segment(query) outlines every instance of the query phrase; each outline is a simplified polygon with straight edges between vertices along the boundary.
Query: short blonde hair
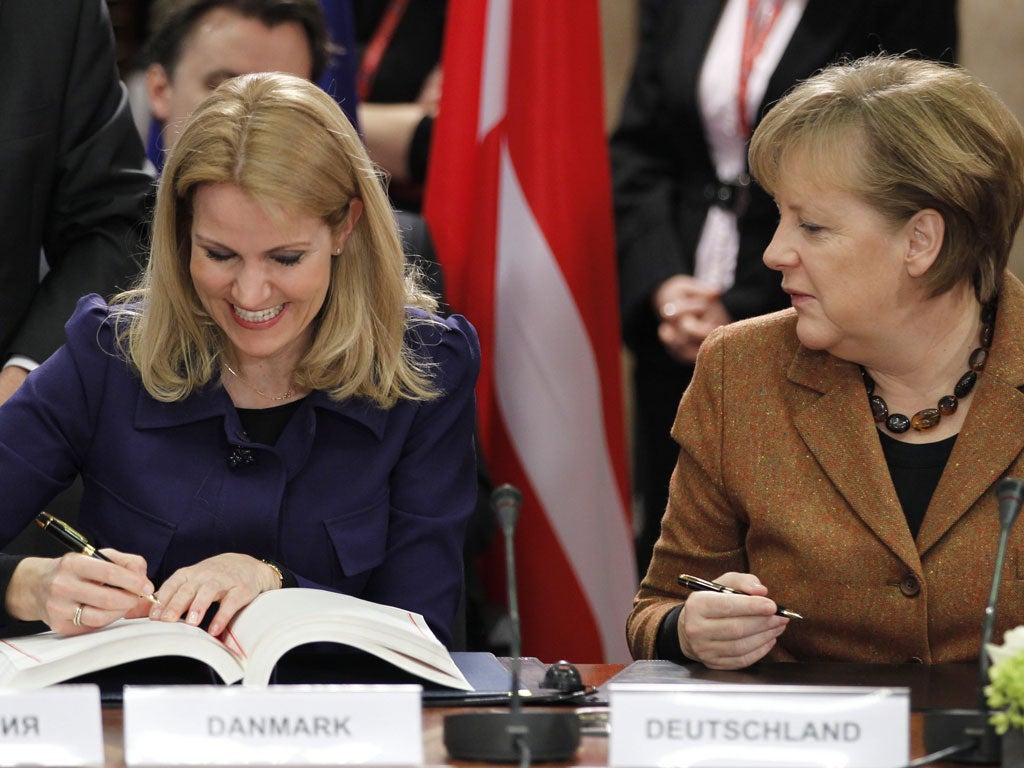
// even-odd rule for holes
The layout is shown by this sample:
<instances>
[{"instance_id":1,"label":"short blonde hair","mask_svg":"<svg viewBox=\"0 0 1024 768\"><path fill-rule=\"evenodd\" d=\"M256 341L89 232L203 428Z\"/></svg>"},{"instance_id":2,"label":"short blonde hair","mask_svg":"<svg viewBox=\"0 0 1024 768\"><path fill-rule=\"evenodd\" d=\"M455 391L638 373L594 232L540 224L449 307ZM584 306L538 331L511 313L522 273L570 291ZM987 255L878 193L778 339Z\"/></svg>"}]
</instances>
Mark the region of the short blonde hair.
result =
<instances>
[{"instance_id":1,"label":"short blonde hair","mask_svg":"<svg viewBox=\"0 0 1024 768\"><path fill-rule=\"evenodd\" d=\"M432 311L437 304L407 271L393 212L379 175L356 132L332 98L307 80L277 73L262 73L237 77L222 84L188 119L166 162L158 190L150 258L139 287L117 297L121 347L138 372L147 391L160 401L177 401L218 378L225 338L199 300L189 272L194 192L204 184L234 184L266 208L300 212L323 220L335 233L346 223L352 198L360 198L365 206L340 256L334 256L326 299L315 321L313 342L298 364L293 380L299 386L328 392L333 398L365 397L386 408L401 398L428 399L436 395L428 368L406 345L407 305Z\"/></svg>"},{"instance_id":2,"label":"short blonde hair","mask_svg":"<svg viewBox=\"0 0 1024 768\"><path fill-rule=\"evenodd\" d=\"M928 61L891 56L872 56L827 68L793 88L762 120L752 138L748 155L753 176L772 195L788 155L799 151L809 162L805 167L820 168L824 180L837 171L837 158L848 159L849 174L838 181L898 226L926 207L943 215L946 233L940 254L924 278L930 296L939 295L968 280L983 303L997 295L1024 206L1024 132L1015 117L995 93L963 69Z\"/></svg>"}]
</instances>

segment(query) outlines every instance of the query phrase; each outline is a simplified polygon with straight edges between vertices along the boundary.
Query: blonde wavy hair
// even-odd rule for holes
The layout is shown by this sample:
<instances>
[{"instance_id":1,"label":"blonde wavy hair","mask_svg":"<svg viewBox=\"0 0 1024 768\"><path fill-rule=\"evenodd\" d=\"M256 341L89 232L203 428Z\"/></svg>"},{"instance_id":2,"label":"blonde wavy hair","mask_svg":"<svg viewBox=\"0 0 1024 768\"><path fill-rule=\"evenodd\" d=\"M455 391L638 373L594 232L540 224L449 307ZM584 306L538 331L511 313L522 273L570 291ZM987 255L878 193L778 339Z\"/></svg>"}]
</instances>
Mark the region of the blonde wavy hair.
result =
<instances>
[{"instance_id":1,"label":"blonde wavy hair","mask_svg":"<svg viewBox=\"0 0 1024 768\"><path fill-rule=\"evenodd\" d=\"M996 296L1024 207L1024 131L1014 115L992 90L961 68L918 59L880 55L831 66L796 86L768 112L755 131L749 149L750 168L757 181L772 195L784 171L786 159L794 152L802 153L811 168L819 168L823 179L839 184L868 203L897 227L926 207L937 210L945 221L945 238L937 260L923 277L932 297L968 280L982 303Z\"/></svg>"},{"instance_id":2,"label":"blonde wavy hair","mask_svg":"<svg viewBox=\"0 0 1024 768\"><path fill-rule=\"evenodd\" d=\"M357 133L333 99L307 80L276 73L262 73L235 78L222 84L188 119L166 162L158 190L150 258L139 285L113 299L120 348L137 371L147 392L159 401L178 401L219 378L225 337L201 303L190 276L191 240L194 195L202 185L227 183L237 186L264 207L319 217L336 233L346 222L352 198L360 198L365 206L340 256L334 256L326 299L316 318L312 343L297 365L293 380L297 386L325 391L336 400L362 396L387 409L400 399L431 399L437 395L427 363L415 356L405 340L411 321L406 306L433 311L437 304L406 266L395 219L379 173L370 160Z\"/></svg>"}]
</instances>

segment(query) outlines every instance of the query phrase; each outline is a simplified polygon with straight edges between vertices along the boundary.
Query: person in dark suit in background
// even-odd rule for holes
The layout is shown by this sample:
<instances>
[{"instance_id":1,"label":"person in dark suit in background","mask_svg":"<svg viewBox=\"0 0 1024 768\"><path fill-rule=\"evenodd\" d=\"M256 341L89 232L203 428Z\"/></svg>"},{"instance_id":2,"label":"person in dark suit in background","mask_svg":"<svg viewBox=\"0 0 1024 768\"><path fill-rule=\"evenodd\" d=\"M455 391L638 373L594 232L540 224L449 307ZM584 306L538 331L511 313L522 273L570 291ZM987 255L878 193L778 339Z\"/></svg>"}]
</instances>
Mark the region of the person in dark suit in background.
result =
<instances>
[{"instance_id":1,"label":"person in dark suit in background","mask_svg":"<svg viewBox=\"0 0 1024 768\"><path fill-rule=\"evenodd\" d=\"M956 0L852 0L840 4L824 0L644 0L640 10L640 39L632 78L611 144L623 335L634 356L634 491L641 509L642 527L636 544L639 575L644 576L667 502L668 482L679 450L669 433L680 398L691 378L697 350L705 336L716 326L788 306L778 277L760 261L778 218L770 197L748 181L745 143L760 118L792 85L841 57L855 58L878 51L915 52L926 57L953 60L957 46Z\"/></svg>"},{"instance_id":2,"label":"person in dark suit in background","mask_svg":"<svg viewBox=\"0 0 1024 768\"><path fill-rule=\"evenodd\" d=\"M104 0L41 0L0 3L0 229L5 243L0 263L0 350L5 366L0 373L0 403L6 400L21 384L29 372L64 342L64 326L80 296L92 292L108 296L128 286L140 269L142 226L153 179L144 169L144 150L131 116L126 90L118 78L113 34Z\"/></svg>"},{"instance_id":3,"label":"person in dark suit in background","mask_svg":"<svg viewBox=\"0 0 1024 768\"><path fill-rule=\"evenodd\" d=\"M268 71L278 71L317 81L329 62L329 42L325 18L318 0L155 0L150 11L150 33L145 46L147 95L151 112L163 131L161 152L172 147L185 119L224 80L243 74ZM151 158L158 169L163 164L160 154Z\"/></svg>"},{"instance_id":4,"label":"person in dark suit in background","mask_svg":"<svg viewBox=\"0 0 1024 768\"><path fill-rule=\"evenodd\" d=\"M155 0L151 10L150 34L145 45L147 94L151 112L163 129L161 146L154 151L161 154L150 158L158 168L162 165L162 152L173 147L182 123L220 82L233 76L263 71L281 71L316 81L327 67L331 55L324 12L318 0ZM440 297L444 285L430 236L420 215L396 211L404 246L424 274L426 287ZM336 85L343 93L351 89Z\"/></svg>"}]
</instances>

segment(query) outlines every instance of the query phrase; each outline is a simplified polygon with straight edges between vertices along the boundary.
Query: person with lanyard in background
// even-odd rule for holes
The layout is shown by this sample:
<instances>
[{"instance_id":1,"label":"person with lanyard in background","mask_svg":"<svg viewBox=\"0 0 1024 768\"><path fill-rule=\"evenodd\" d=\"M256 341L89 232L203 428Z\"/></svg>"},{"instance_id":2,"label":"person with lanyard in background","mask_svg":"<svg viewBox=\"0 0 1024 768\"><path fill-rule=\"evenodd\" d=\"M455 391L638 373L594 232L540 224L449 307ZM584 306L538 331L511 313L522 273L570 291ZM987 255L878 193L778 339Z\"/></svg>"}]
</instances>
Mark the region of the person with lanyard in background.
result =
<instances>
[{"instance_id":1,"label":"person with lanyard in background","mask_svg":"<svg viewBox=\"0 0 1024 768\"><path fill-rule=\"evenodd\" d=\"M439 109L442 81L440 63L447 6L446 0L363 0L354 4L355 28L359 57L356 81L359 100L359 124L372 158L390 174L389 194L396 208L418 212L422 206L422 185L426 177L433 123Z\"/></svg>"},{"instance_id":2,"label":"person with lanyard in background","mask_svg":"<svg viewBox=\"0 0 1024 768\"><path fill-rule=\"evenodd\" d=\"M667 502L668 483L678 450L669 433L680 398L691 377L698 348L714 327L787 306L776 276L760 261L778 217L770 197L750 182L746 162L746 145L758 122L788 88L833 61L885 51L952 61L957 45L956 0L730 0L645 0L640 7L640 36L634 69L611 146L623 334L635 362L633 441L634 495L641 518L636 546L639 575L645 574Z\"/></svg>"}]
</instances>

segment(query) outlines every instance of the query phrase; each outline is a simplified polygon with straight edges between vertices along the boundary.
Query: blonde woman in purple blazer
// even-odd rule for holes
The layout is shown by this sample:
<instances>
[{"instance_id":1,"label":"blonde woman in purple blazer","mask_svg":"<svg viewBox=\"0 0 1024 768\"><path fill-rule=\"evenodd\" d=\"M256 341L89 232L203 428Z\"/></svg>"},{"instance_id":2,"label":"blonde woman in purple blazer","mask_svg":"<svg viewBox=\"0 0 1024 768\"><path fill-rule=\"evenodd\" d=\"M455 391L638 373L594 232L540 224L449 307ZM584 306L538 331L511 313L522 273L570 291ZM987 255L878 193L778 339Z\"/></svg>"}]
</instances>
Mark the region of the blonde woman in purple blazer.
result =
<instances>
[{"instance_id":1,"label":"blonde woman in purple blazer","mask_svg":"<svg viewBox=\"0 0 1024 768\"><path fill-rule=\"evenodd\" d=\"M218 636L238 610L264 591L294 586L336 591L421 613L442 642L450 642L462 588L464 530L476 503L474 386L480 363L476 333L464 317L434 317L435 302L408 272L390 202L358 135L332 98L307 80L282 74L259 74L228 80L191 115L169 156L159 186L150 259L141 286L109 305L97 296L83 298L67 327L67 344L32 374L0 412L0 484L4 489L0 544L5 543L78 474L83 478L81 530L106 551L112 563L72 553L59 558L0 558L0 632L13 632L39 621L67 635L95 630L125 615L202 625ZM159 607L134 597L156 589Z\"/></svg>"}]
</instances>

